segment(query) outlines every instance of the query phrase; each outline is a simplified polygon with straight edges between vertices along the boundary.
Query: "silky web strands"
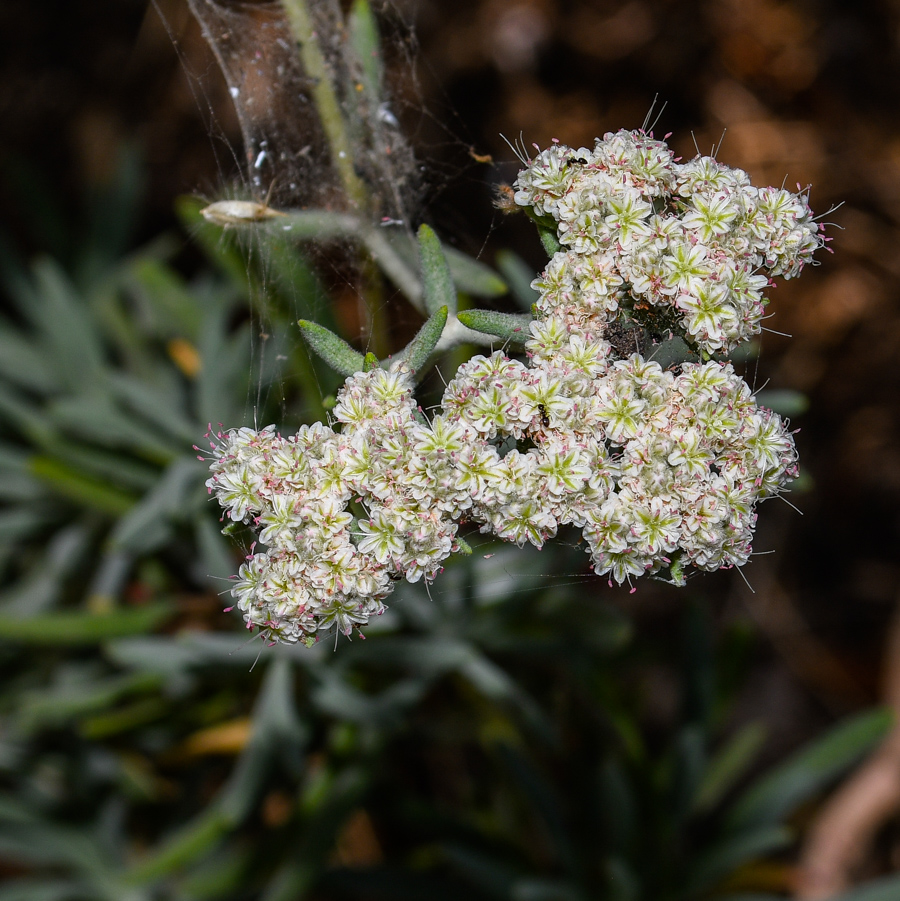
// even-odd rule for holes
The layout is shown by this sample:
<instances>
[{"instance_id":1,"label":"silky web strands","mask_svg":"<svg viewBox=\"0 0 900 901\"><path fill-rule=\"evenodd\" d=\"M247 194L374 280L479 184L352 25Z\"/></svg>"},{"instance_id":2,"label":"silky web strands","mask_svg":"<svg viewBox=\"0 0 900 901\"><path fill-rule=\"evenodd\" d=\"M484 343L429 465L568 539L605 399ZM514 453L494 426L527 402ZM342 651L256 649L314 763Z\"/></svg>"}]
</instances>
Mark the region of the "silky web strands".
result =
<instances>
[{"instance_id":1,"label":"silky web strands","mask_svg":"<svg viewBox=\"0 0 900 901\"><path fill-rule=\"evenodd\" d=\"M242 566L231 590L246 621L273 641L313 643L319 633L332 627L347 634L381 612L396 580L433 580L449 555L466 547L457 534L461 520L515 544L541 546L565 524L579 528L596 573L621 584L652 573L682 585L687 567L709 570L743 565L749 558L758 501L779 493L797 474L795 441L780 416L756 404L750 387L721 356L759 332L766 302L762 292L774 276L795 277L824 241L803 193L752 186L746 173L703 156L679 164L666 144L640 131L621 131L578 150L557 143L528 161L516 180L514 197L559 248L532 286L539 292L523 362L500 351L466 361L447 386L439 411L428 421L415 405L413 373L404 361L351 374L338 396L331 423L305 426L294 436L281 436L274 427L219 432L212 442L210 490L231 519L256 529L259 545ZM686 362L661 363L625 349L612 335L624 325L681 342Z\"/></svg>"}]
</instances>

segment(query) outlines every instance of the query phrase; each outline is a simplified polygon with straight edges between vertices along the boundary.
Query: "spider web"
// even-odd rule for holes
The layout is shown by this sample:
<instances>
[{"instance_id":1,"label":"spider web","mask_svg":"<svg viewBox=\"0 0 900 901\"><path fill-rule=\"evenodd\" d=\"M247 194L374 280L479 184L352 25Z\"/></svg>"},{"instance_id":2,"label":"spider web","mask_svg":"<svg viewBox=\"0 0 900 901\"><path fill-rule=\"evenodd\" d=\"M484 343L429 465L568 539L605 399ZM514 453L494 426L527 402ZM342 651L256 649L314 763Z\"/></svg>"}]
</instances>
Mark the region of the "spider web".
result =
<instances>
[{"instance_id":1,"label":"spider web","mask_svg":"<svg viewBox=\"0 0 900 901\"><path fill-rule=\"evenodd\" d=\"M280 3L275 0L236 3L225 0L187 0L191 10L200 23L205 38L216 57L234 103L243 138L243 174L257 201L271 193L272 205L336 210L347 209L346 197L314 96L317 78L304 69L298 47ZM363 60L357 59L337 0L314 0L306 4L331 83L336 87L338 101L352 128L353 167L368 189L373 215L406 221L417 192L415 161L387 102L376 103L361 89L366 80ZM384 12L399 21L392 8L384 5Z\"/></svg>"}]
</instances>

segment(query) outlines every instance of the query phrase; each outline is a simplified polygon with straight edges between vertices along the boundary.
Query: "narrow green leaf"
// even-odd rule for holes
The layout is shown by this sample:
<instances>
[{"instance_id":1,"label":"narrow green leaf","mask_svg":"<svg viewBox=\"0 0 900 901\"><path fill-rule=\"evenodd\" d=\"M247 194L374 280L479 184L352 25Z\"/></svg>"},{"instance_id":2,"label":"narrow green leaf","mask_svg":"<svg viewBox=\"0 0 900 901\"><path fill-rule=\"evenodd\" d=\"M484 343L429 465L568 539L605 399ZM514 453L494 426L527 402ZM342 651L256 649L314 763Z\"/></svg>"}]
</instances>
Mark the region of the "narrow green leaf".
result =
<instances>
[{"instance_id":1,"label":"narrow green leaf","mask_svg":"<svg viewBox=\"0 0 900 901\"><path fill-rule=\"evenodd\" d=\"M110 544L114 549L127 551L133 554L145 554L158 549L169 537L175 522L183 518L190 508L187 500L191 495L192 489L199 487L206 473L201 464L194 459L182 457L171 464L158 480L152 489L141 498L116 525L109 539Z\"/></svg>"},{"instance_id":2,"label":"narrow green leaf","mask_svg":"<svg viewBox=\"0 0 900 901\"><path fill-rule=\"evenodd\" d=\"M56 518L57 513L46 504L39 506L35 506L31 499L27 498L28 503L19 506L0 509L0 545L13 544L45 527ZM5 496L4 492L0 491L0 500L8 502L9 498Z\"/></svg>"},{"instance_id":3,"label":"narrow green leaf","mask_svg":"<svg viewBox=\"0 0 900 901\"><path fill-rule=\"evenodd\" d=\"M606 865L607 893L604 897L605 901L637 901L641 896L641 884L633 867L621 857L613 856L606 859Z\"/></svg>"},{"instance_id":4,"label":"narrow green leaf","mask_svg":"<svg viewBox=\"0 0 900 901\"><path fill-rule=\"evenodd\" d=\"M135 555L114 546L107 545L103 549L86 594L89 609L109 609L116 605L123 592L125 584L132 570L134 563Z\"/></svg>"},{"instance_id":5,"label":"narrow green leaf","mask_svg":"<svg viewBox=\"0 0 900 901\"><path fill-rule=\"evenodd\" d=\"M420 702L428 686L422 678L400 680L380 693L373 695L359 690L337 675L330 673L320 679L309 695L315 707L346 722L358 723L370 727L388 728L398 725L416 703Z\"/></svg>"},{"instance_id":6,"label":"narrow green leaf","mask_svg":"<svg viewBox=\"0 0 900 901\"><path fill-rule=\"evenodd\" d=\"M141 885L158 880L184 867L202 856L217 844L230 829L229 819L214 803L165 841L162 847L152 852L149 858L125 874L125 881L132 885Z\"/></svg>"},{"instance_id":7,"label":"narrow green leaf","mask_svg":"<svg viewBox=\"0 0 900 901\"><path fill-rule=\"evenodd\" d=\"M798 805L819 791L883 739L893 724L893 716L890 710L876 709L859 715L841 723L828 734L798 752L785 763L777 767L748 789L737 802L726 821L728 827L737 830L778 823Z\"/></svg>"},{"instance_id":8,"label":"narrow green leaf","mask_svg":"<svg viewBox=\"0 0 900 901\"><path fill-rule=\"evenodd\" d=\"M514 679L504 670L473 646L469 646L457 668L458 673L487 698L495 702L509 704L517 708L531 729L550 744L554 739L554 725L531 695Z\"/></svg>"},{"instance_id":9,"label":"narrow green leaf","mask_svg":"<svg viewBox=\"0 0 900 901\"><path fill-rule=\"evenodd\" d=\"M764 855L780 849L791 843L793 836L790 830L782 826L769 825L747 832L743 832L719 842L697 860L693 866L690 881L690 889L691 893L700 891L713 885L733 872L738 868Z\"/></svg>"},{"instance_id":10,"label":"narrow green leaf","mask_svg":"<svg viewBox=\"0 0 900 901\"><path fill-rule=\"evenodd\" d=\"M435 311L423 325L416 335L403 351L397 355L400 359L404 360L413 372L417 374L421 373L439 341L447 322L448 316L448 306L442 306Z\"/></svg>"},{"instance_id":11,"label":"narrow green leaf","mask_svg":"<svg viewBox=\"0 0 900 901\"><path fill-rule=\"evenodd\" d=\"M42 304L35 312L40 318L40 327L47 342L46 364L51 367L62 384L85 386L101 381L105 362L100 333L86 302L56 261L42 258L33 267L36 285L41 293Z\"/></svg>"},{"instance_id":12,"label":"narrow green leaf","mask_svg":"<svg viewBox=\"0 0 900 901\"><path fill-rule=\"evenodd\" d=\"M299 773L303 759L302 751L306 743L307 734L296 713L292 680L292 668L287 658L274 658L268 667L265 680L254 707L252 734L217 801L220 809L231 824L237 825L255 808L260 789L271 766L273 756L279 755L295 773Z\"/></svg>"},{"instance_id":13,"label":"narrow green leaf","mask_svg":"<svg viewBox=\"0 0 900 901\"><path fill-rule=\"evenodd\" d=\"M509 314L485 310L467 310L459 313L458 318L462 324L474 330L497 337L505 342L522 345L531 338L530 324L533 320L533 316L526 314Z\"/></svg>"},{"instance_id":14,"label":"narrow green leaf","mask_svg":"<svg viewBox=\"0 0 900 901\"><path fill-rule=\"evenodd\" d=\"M428 313L423 304L421 279L416 268L418 245L405 231L392 234L387 233L385 229L377 227L363 229L361 236L364 244L372 260L387 277L407 298L415 309L424 315Z\"/></svg>"},{"instance_id":15,"label":"narrow green leaf","mask_svg":"<svg viewBox=\"0 0 900 901\"><path fill-rule=\"evenodd\" d=\"M703 728L697 722L690 722L680 728L674 738L672 750L672 797L669 807L671 815L676 822L686 821L690 815L692 804L706 764L706 744Z\"/></svg>"},{"instance_id":16,"label":"narrow green leaf","mask_svg":"<svg viewBox=\"0 0 900 901\"><path fill-rule=\"evenodd\" d=\"M43 872L51 872L48 867L60 868L64 867L84 876L92 883L93 890L87 897L110 900L117 895L106 891L97 892L101 885L106 889L114 889L116 881L112 863L98 846L97 842L83 829L57 826L45 820L36 820L29 823L0 823L0 857L7 861L12 860L18 863L30 863L43 867Z\"/></svg>"},{"instance_id":17,"label":"narrow green leaf","mask_svg":"<svg viewBox=\"0 0 900 901\"><path fill-rule=\"evenodd\" d=\"M110 387L118 400L122 401L129 409L178 442L192 444L196 439L198 423L188 419L178 406L186 405L184 397L171 390L171 386L163 384L152 385L145 379L141 379L117 372L109 379Z\"/></svg>"},{"instance_id":18,"label":"narrow green leaf","mask_svg":"<svg viewBox=\"0 0 900 901\"><path fill-rule=\"evenodd\" d=\"M36 409L34 405L22 397L21 392L8 390L8 386L0 385L0 414L7 428L7 433L10 426L19 430L31 443L40 447L45 447L56 439L57 433L44 411Z\"/></svg>"},{"instance_id":19,"label":"narrow green leaf","mask_svg":"<svg viewBox=\"0 0 900 901\"><path fill-rule=\"evenodd\" d=\"M757 722L749 724L737 732L730 741L711 761L696 794L693 807L696 812L705 812L713 808L736 783L756 757L765 740L766 730L762 723Z\"/></svg>"},{"instance_id":20,"label":"narrow green leaf","mask_svg":"<svg viewBox=\"0 0 900 901\"><path fill-rule=\"evenodd\" d=\"M424 224L418 229L419 258L424 286L424 300L427 312L432 315L444 307L449 311L455 313L457 308L457 300L456 291L444 251L436 234L428 225Z\"/></svg>"},{"instance_id":21,"label":"narrow green leaf","mask_svg":"<svg viewBox=\"0 0 900 901\"><path fill-rule=\"evenodd\" d=\"M771 389L760 391L756 394L756 402L760 405L772 410L782 416L789 417L798 416L809 410L809 397L801 392L787 389Z\"/></svg>"},{"instance_id":22,"label":"narrow green leaf","mask_svg":"<svg viewBox=\"0 0 900 901\"><path fill-rule=\"evenodd\" d=\"M91 477L51 457L36 455L29 462L29 471L54 491L77 504L115 516L120 516L129 511L137 501L136 496L111 486L107 483Z\"/></svg>"},{"instance_id":23,"label":"narrow green leaf","mask_svg":"<svg viewBox=\"0 0 900 901\"><path fill-rule=\"evenodd\" d=\"M317 860L310 855L305 855L304 859L299 860L289 856L282 865L276 869L262 896L260 901L297 901L308 898L310 893L310 888L315 882L322 867L322 860ZM366 875L373 871L367 868ZM369 885L367 879L367 891Z\"/></svg>"},{"instance_id":24,"label":"narrow green leaf","mask_svg":"<svg viewBox=\"0 0 900 901\"><path fill-rule=\"evenodd\" d=\"M356 351L334 333L316 323L301 319L297 322L300 327L302 336L310 348L330 366L342 375L349 376L364 370L365 359L363 355Z\"/></svg>"},{"instance_id":25,"label":"narrow green leaf","mask_svg":"<svg viewBox=\"0 0 900 901\"><path fill-rule=\"evenodd\" d=\"M70 899L88 897L91 893L91 888L84 883L73 879L10 879L0 889L0 901L70 901Z\"/></svg>"},{"instance_id":26,"label":"narrow green leaf","mask_svg":"<svg viewBox=\"0 0 900 901\"><path fill-rule=\"evenodd\" d=\"M28 335L6 323L1 323L0 328L0 375L20 387L42 394L48 394L59 388L58 379L40 349L36 347Z\"/></svg>"},{"instance_id":27,"label":"narrow green leaf","mask_svg":"<svg viewBox=\"0 0 900 901\"><path fill-rule=\"evenodd\" d=\"M900 896L900 876L894 875L881 879L875 880L854 888L830 900L831 901L896 901Z\"/></svg>"},{"instance_id":28,"label":"narrow green leaf","mask_svg":"<svg viewBox=\"0 0 900 901\"><path fill-rule=\"evenodd\" d=\"M93 538L92 531L86 524L77 522L65 527L46 539L43 551L11 585L3 590L0 599L2 614L14 618L31 618L49 609L59 601L63 593L63 587L79 567L83 567L90 556Z\"/></svg>"},{"instance_id":29,"label":"narrow green leaf","mask_svg":"<svg viewBox=\"0 0 900 901\"><path fill-rule=\"evenodd\" d=\"M181 897L193 901L221 901L225 898L235 898L240 894L246 884L247 874L253 871L256 864L252 848L236 842L226 842L217 852L209 855L180 880L179 891ZM296 897L290 901L297 901Z\"/></svg>"},{"instance_id":30,"label":"narrow green leaf","mask_svg":"<svg viewBox=\"0 0 900 901\"><path fill-rule=\"evenodd\" d=\"M196 380L194 405L198 421L202 423L226 423L237 425L241 422L246 406L239 398L246 393L251 383L250 366L252 338L248 326L232 331L227 323L231 316L226 308L215 308L208 311L204 319L199 349L202 366Z\"/></svg>"},{"instance_id":31,"label":"narrow green leaf","mask_svg":"<svg viewBox=\"0 0 900 901\"><path fill-rule=\"evenodd\" d=\"M56 683L23 693L16 711L16 725L23 733L32 733L41 728L58 727L68 722L102 711L106 711L123 698L134 694L157 690L162 680L158 675L143 673L131 673L121 676L98 678L95 672L79 672L75 667L70 667L63 678Z\"/></svg>"},{"instance_id":32,"label":"narrow green leaf","mask_svg":"<svg viewBox=\"0 0 900 901\"><path fill-rule=\"evenodd\" d=\"M170 604L159 602L140 607L123 608L103 613L68 612L44 614L28 618L0 615L0 640L35 646L71 646L96 644L112 639L151 632L172 615L173 609Z\"/></svg>"},{"instance_id":33,"label":"narrow green leaf","mask_svg":"<svg viewBox=\"0 0 900 901\"><path fill-rule=\"evenodd\" d=\"M235 632L207 633L184 631L172 638L156 635L124 638L104 644L104 654L118 666L169 675L199 667L220 667L244 669L245 673L258 657L259 651L255 644L241 643ZM309 659L305 654L299 661L306 663ZM272 649L269 653L278 653L278 649ZM223 605L230 602L223 598Z\"/></svg>"},{"instance_id":34,"label":"narrow green leaf","mask_svg":"<svg viewBox=\"0 0 900 901\"><path fill-rule=\"evenodd\" d=\"M180 335L194 341L198 338L201 326L202 312L200 305L179 273L162 260L140 256L128 264L123 277L126 285L142 300L147 311L145 315L152 316L158 334L169 337Z\"/></svg>"},{"instance_id":35,"label":"narrow green leaf","mask_svg":"<svg viewBox=\"0 0 900 901\"><path fill-rule=\"evenodd\" d=\"M233 544L221 534L221 526L214 523L210 516L202 516L195 519L194 527L199 555L199 561L203 568L204 575L212 579L227 580L235 571L235 558L233 552Z\"/></svg>"},{"instance_id":36,"label":"narrow green leaf","mask_svg":"<svg viewBox=\"0 0 900 901\"><path fill-rule=\"evenodd\" d=\"M130 731L147 723L162 720L171 714L171 705L169 700L158 698L147 698L111 711L90 716L82 720L79 725L79 732L85 738L92 741L101 740L108 737Z\"/></svg>"},{"instance_id":37,"label":"narrow green leaf","mask_svg":"<svg viewBox=\"0 0 900 901\"><path fill-rule=\"evenodd\" d=\"M196 633L183 632L173 637L154 635L145 635L112 640L103 646L103 655L117 665L126 668L174 677L196 666L208 665L210 661L196 653L191 639Z\"/></svg>"},{"instance_id":38,"label":"narrow green leaf","mask_svg":"<svg viewBox=\"0 0 900 901\"><path fill-rule=\"evenodd\" d=\"M103 450L94 446L77 443L70 439L55 442L47 455L88 476L121 488L142 492L149 490L157 481L160 472L158 468L118 453ZM199 434L195 430L191 437L193 442Z\"/></svg>"},{"instance_id":39,"label":"narrow green leaf","mask_svg":"<svg viewBox=\"0 0 900 901\"><path fill-rule=\"evenodd\" d=\"M183 452L184 443L169 436L156 427L142 421L134 414L115 403L110 395L105 393L79 394L59 399L48 406L47 410L53 423L70 434L117 450L127 448L147 459L159 462L168 462Z\"/></svg>"},{"instance_id":40,"label":"narrow green leaf","mask_svg":"<svg viewBox=\"0 0 900 901\"><path fill-rule=\"evenodd\" d=\"M492 298L504 295L510 291L507 283L489 266L450 246L444 246L444 251L453 281L459 291L480 298Z\"/></svg>"},{"instance_id":41,"label":"narrow green leaf","mask_svg":"<svg viewBox=\"0 0 900 901\"><path fill-rule=\"evenodd\" d=\"M512 251L502 250L497 253L497 265L508 284L513 296L521 308L529 313L539 297L539 293L531 286L535 278L535 274L531 267L520 257Z\"/></svg>"},{"instance_id":42,"label":"narrow green leaf","mask_svg":"<svg viewBox=\"0 0 900 901\"><path fill-rule=\"evenodd\" d=\"M476 297L493 298L507 293L508 287L501 277L489 266L448 245L440 245L456 290ZM420 250L417 243L403 230L398 229L388 231L386 241L400 260L408 266L415 266ZM379 229L377 233L382 234L385 230Z\"/></svg>"},{"instance_id":43,"label":"narrow green leaf","mask_svg":"<svg viewBox=\"0 0 900 901\"><path fill-rule=\"evenodd\" d=\"M561 249L561 245L556 230L538 224L539 235L543 246L549 257L554 256Z\"/></svg>"}]
</instances>

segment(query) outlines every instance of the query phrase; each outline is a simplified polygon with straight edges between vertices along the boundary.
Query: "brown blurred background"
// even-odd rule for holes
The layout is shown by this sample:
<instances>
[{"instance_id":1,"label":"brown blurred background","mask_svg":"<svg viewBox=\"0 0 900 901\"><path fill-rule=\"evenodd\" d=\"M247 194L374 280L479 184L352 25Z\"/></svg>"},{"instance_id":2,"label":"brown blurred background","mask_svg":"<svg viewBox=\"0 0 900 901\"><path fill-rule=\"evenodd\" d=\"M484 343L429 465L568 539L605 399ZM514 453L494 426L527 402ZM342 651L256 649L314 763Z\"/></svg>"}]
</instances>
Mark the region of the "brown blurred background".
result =
<instances>
[{"instance_id":1,"label":"brown blurred background","mask_svg":"<svg viewBox=\"0 0 900 901\"><path fill-rule=\"evenodd\" d=\"M843 203L829 218L833 254L821 253L821 265L775 290L771 327L794 337L763 336L758 382L807 394L810 409L794 419L808 491L792 496L803 517L776 500L764 507L757 547L776 550L746 571L758 594L724 581L731 603L750 613L771 640L779 664L761 674L758 705L781 701L785 729L814 730L820 721L879 699L885 633L897 610L900 524L900 294L900 5L890 0L844 3L833 0L580 0L409 0L392 6L412 31L396 36L395 59L415 61L414 71L400 72L396 107L428 172L420 212L450 241L487 256L508 245L538 268L542 252L527 222L506 220L491 205L493 188L515 176L516 165L500 134L543 145L554 137L576 147L607 131L640 126L658 95L656 134L674 133L671 142L685 158L721 142L720 159L749 171L755 183L812 185L812 206L818 213ZM123 143L139 147L145 163L146 197L139 233L145 239L174 226L173 198L180 193L214 194L237 173L226 144L240 139L227 90L184 0L96 0L42 5L8 0L0 6L0 199L3 221L25 254L43 249L28 227L47 201L60 202L74 218L84 189L107 181Z\"/></svg>"}]
</instances>

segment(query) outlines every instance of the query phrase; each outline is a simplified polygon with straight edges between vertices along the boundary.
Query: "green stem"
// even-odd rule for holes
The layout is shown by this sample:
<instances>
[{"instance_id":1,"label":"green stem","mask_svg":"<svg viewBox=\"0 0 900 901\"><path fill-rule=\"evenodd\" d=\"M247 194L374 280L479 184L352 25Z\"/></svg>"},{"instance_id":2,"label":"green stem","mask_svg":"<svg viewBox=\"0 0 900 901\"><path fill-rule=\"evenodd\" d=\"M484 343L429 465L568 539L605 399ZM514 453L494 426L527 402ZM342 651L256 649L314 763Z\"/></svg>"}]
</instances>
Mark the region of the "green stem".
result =
<instances>
[{"instance_id":1,"label":"green stem","mask_svg":"<svg viewBox=\"0 0 900 901\"><path fill-rule=\"evenodd\" d=\"M298 45L302 63L307 74L313 82L313 95L330 148L334 163L349 201L360 212L366 212L368 205L368 192L354 170L354 159L351 143L335 89L306 0L281 0L291 32Z\"/></svg>"}]
</instances>

